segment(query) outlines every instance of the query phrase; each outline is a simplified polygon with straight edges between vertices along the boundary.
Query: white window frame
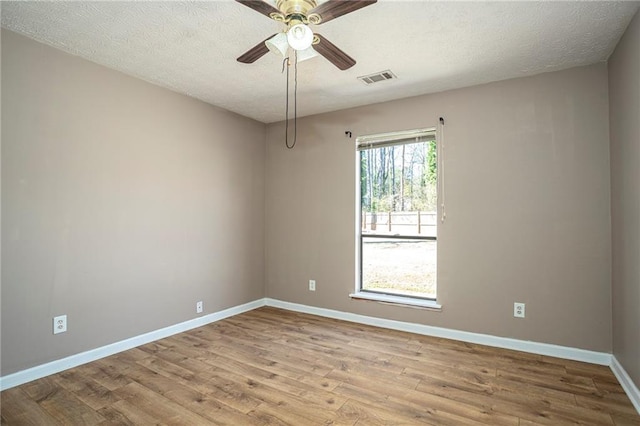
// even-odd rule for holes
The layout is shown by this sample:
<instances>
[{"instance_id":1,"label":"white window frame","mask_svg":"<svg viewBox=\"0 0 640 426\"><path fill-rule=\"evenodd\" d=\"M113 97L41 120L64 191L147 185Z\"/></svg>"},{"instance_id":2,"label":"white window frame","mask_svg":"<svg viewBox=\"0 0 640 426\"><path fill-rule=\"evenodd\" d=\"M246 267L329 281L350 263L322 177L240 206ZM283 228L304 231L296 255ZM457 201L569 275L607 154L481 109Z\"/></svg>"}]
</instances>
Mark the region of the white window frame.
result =
<instances>
[{"instance_id":1,"label":"white window frame","mask_svg":"<svg viewBox=\"0 0 640 426\"><path fill-rule=\"evenodd\" d=\"M363 237L362 228L361 171L361 164L360 151L387 146L407 144L413 141L418 142L422 140L435 140L438 154L437 188L440 184L440 147L437 136L436 127L360 136L356 138L356 156L355 160L356 170L356 260L355 270L356 274L355 291L349 295L352 299L370 300L384 303L437 310L441 310L442 306L437 302L437 289L435 299L406 295L392 294L362 290L362 241ZM366 233L364 237L370 237ZM430 240L428 237L423 240Z\"/></svg>"}]
</instances>

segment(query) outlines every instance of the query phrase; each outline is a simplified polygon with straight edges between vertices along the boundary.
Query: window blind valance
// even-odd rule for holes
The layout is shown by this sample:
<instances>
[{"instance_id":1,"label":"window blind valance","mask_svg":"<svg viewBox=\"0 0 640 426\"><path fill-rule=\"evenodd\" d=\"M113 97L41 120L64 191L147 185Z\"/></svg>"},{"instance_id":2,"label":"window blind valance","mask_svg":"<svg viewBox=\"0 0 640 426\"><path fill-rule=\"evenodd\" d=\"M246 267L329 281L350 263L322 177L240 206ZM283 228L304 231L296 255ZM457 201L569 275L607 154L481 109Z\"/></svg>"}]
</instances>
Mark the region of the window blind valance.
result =
<instances>
[{"instance_id":1,"label":"window blind valance","mask_svg":"<svg viewBox=\"0 0 640 426\"><path fill-rule=\"evenodd\" d=\"M356 138L356 146L358 151L390 146L421 142L434 141L436 140L436 128L426 128L424 129L418 129L385 133L370 135L360 136Z\"/></svg>"}]
</instances>

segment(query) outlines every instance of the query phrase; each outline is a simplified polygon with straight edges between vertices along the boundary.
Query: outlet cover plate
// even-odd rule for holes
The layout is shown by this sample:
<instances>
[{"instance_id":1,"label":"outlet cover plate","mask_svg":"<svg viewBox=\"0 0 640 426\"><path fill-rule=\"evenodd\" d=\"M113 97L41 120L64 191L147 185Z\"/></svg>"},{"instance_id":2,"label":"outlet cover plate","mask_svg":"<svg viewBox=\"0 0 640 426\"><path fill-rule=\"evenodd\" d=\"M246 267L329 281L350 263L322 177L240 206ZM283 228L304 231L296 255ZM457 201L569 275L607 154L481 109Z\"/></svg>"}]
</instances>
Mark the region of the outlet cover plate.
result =
<instances>
[{"instance_id":1,"label":"outlet cover plate","mask_svg":"<svg viewBox=\"0 0 640 426\"><path fill-rule=\"evenodd\" d=\"M57 334L66 332L67 330L67 315L62 315L53 318L53 334Z\"/></svg>"},{"instance_id":2,"label":"outlet cover plate","mask_svg":"<svg viewBox=\"0 0 640 426\"><path fill-rule=\"evenodd\" d=\"M311 291L315 291L316 289L316 281L314 280L309 280L309 290Z\"/></svg>"},{"instance_id":3,"label":"outlet cover plate","mask_svg":"<svg viewBox=\"0 0 640 426\"><path fill-rule=\"evenodd\" d=\"M203 311L203 301L198 301L196 305L196 313L202 313Z\"/></svg>"},{"instance_id":4,"label":"outlet cover plate","mask_svg":"<svg viewBox=\"0 0 640 426\"><path fill-rule=\"evenodd\" d=\"M521 318L525 318L525 303L515 302L514 305L514 317Z\"/></svg>"}]
</instances>

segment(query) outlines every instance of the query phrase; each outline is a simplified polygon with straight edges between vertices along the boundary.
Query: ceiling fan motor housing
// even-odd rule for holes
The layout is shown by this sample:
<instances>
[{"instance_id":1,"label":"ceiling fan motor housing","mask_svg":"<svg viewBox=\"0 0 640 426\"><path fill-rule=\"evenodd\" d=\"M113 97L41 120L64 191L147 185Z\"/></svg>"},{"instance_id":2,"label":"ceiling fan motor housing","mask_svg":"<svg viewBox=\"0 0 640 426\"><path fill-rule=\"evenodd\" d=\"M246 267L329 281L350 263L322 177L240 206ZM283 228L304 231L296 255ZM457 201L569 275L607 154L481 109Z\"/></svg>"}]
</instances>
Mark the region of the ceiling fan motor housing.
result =
<instances>
[{"instance_id":1,"label":"ceiling fan motor housing","mask_svg":"<svg viewBox=\"0 0 640 426\"><path fill-rule=\"evenodd\" d=\"M302 15L306 17L309 11L317 6L316 0L277 0L277 8L287 17L291 15Z\"/></svg>"}]
</instances>

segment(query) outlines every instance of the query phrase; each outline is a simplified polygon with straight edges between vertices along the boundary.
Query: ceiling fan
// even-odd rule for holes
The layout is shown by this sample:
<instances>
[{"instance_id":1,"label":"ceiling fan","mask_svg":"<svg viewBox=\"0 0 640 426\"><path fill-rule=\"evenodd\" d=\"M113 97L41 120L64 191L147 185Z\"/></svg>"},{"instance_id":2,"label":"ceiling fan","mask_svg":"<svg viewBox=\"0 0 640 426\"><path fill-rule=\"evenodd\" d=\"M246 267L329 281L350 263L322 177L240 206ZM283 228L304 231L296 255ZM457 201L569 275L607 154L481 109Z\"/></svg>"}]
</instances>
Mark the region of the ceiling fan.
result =
<instances>
[{"instance_id":1,"label":"ceiling fan","mask_svg":"<svg viewBox=\"0 0 640 426\"><path fill-rule=\"evenodd\" d=\"M316 52L323 56L341 70L345 70L355 65L356 61L320 34L314 34L308 25L319 25L372 4L378 0L328 0L318 5L316 0L277 0L276 4L277 8L263 0L235 0L240 3L276 21L286 24L287 28L286 32L274 34L247 51L236 59L240 62L249 64L254 62L270 51L280 52L284 57L289 47L295 49L298 56L298 61L315 56Z\"/></svg>"}]
</instances>

